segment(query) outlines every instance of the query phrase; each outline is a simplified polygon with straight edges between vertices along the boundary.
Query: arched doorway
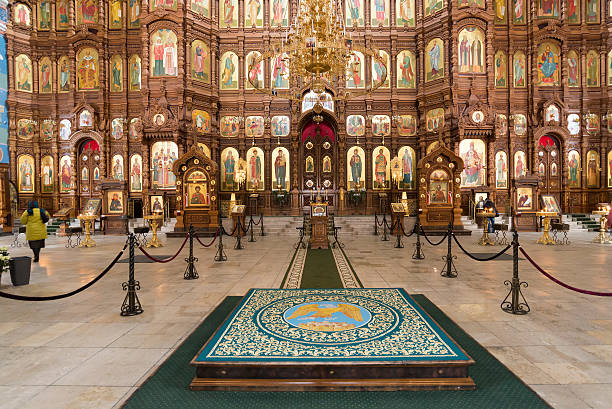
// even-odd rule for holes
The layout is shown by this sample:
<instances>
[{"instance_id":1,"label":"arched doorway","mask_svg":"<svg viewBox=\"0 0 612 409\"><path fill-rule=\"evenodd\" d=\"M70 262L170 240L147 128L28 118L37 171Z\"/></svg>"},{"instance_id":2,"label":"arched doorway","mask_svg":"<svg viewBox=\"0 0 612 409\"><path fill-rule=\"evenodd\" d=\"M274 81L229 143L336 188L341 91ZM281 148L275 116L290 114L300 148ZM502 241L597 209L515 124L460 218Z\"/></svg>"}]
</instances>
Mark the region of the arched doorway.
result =
<instances>
[{"instance_id":1,"label":"arched doorway","mask_svg":"<svg viewBox=\"0 0 612 409\"><path fill-rule=\"evenodd\" d=\"M101 194L99 184L101 177L101 157L99 144L93 139L88 138L79 143L77 159L76 170L77 191L80 197L80 206L83 207L88 198L97 197Z\"/></svg>"},{"instance_id":2,"label":"arched doorway","mask_svg":"<svg viewBox=\"0 0 612 409\"><path fill-rule=\"evenodd\" d=\"M338 167L335 126L327 119L319 123L312 120L306 122L302 129L301 138L299 165L299 172L301 183L301 189L305 194L304 198L308 198L308 191L312 191L313 188L320 189L324 188L328 193L328 200L330 205L334 205L333 195L336 190L337 184L337 175ZM303 204L307 204L307 199L305 199Z\"/></svg>"},{"instance_id":3,"label":"arched doorway","mask_svg":"<svg viewBox=\"0 0 612 409\"><path fill-rule=\"evenodd\" d=\"M541 179L541 194L554 195L559 203L562 204L562 191L563 187L562 178L562 169L563 159L561 153L562 152L559 140L557 137L551 134L546 134L540 137L536 151L536 163L535 170Z\"/></svg>"}]
</instances>

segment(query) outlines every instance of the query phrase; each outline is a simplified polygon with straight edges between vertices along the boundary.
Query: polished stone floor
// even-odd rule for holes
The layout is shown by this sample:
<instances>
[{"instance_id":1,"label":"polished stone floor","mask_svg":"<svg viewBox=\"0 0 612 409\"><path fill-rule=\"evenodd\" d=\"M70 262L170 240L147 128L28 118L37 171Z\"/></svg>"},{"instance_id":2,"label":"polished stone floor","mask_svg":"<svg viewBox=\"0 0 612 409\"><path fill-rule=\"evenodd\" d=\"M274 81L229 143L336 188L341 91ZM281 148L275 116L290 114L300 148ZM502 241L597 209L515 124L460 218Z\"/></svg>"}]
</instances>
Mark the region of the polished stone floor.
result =
<instances>
[{"instance_id":1,"label":"polished stone floor","mask_svg":"<svg viewBox=\"0 0 612 409\"><path fill-rule=\"evenodd\" d=\"M136 277L143 285L139 295L145 313L134 317L120 317L119 311L124 295L120 284L127 279L128 264L117 264L106 277L84 292L68 299L34 303L0 299L0 408L118 408L226 295L243 295L250 288L278 288L291 259L295 236L272 234L245 245L244 251L233 250L231 241L226 249L229 261L214 263L215 248L197 249L199 280L187 281L183 279L186 252L168 264L136 264ZM525 261L520 262L521 279L530 282L524 293L533 311L525 316L512 316L501 311L499 305L507 292L502 281L511 278L512 261L475 262L458 253L455 262L460 275L455 280L439 277L446 246L424 246L426 260L412 261L414 238L404 240L405 249L395 249L393 241L383 242L376 236L365 234L341 238L346 244L345 251L365 287L403 287L411 293L423 293L555 408L608 408L612 399L612 299L578 294L562 288L542 276ZM110 262L121 248L125 238L117 236L95 236L99 246L92 249L65 249L65 238L50 238L38 264L33 266L30 286L12 287L7 273L1 278L2 290L19 294L46 295L69 291L88 282ZM612 245L592 245L593 232L571 231L572 245L543 247L535 244L538 233L521 233L521 245L544 268L560 279L578 287L601 291L612 291ZM153 254L168 255L177 250L182 239L164 239L166 247L154 250ZM475 245L476 235L459 238L469 251L492 252ZM29 255L29 248L9 248L11 255ZM0 237L0 246L10 245L12 237Z\"/></svg>"}]
</instances>

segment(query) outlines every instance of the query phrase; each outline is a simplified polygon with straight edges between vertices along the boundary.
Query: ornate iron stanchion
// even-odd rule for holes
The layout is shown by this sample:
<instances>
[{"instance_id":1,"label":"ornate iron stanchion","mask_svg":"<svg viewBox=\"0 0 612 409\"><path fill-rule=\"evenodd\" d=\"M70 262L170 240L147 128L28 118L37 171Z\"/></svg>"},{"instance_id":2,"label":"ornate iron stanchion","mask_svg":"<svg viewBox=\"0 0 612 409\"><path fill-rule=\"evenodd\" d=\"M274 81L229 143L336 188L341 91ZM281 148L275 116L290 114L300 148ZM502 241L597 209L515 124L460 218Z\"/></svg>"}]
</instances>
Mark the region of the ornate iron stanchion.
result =
<instances>
[{"instance_id":1,"label":"ornate iron stanchion","mask_svg":"<svg viewBox=\"0 0 612 409\"><path fill-rule=\"evenodd\" d=\"M260 236L265 236L264 227L264 221L263 212L260 217L260 226L261 224L260 231Z\"/></svg>"},{"instance_id":2,"label":"ornate iron stanchion","mask_svg":"<svg viewBox=\"0 0 612 409\"><path fill-rule=\"evenodd\" d=\"M243 234L242 226L240 218L238 218L236 230L236 242L234 248L234 249L239 250L241 250L245 248L242 244L242 232Z\"/></svg>"},{"instance_id":3,"label":"ornate iron stanchion","mask_svg":"<svg viewBox=\"0 0 612 409\"><path fill-rule=\"evenodd\" d=\"M226 233L224 228L222 224L221 223L219 230L219 242L217 246L218 250L216 255L214 259L214 261L220 262L227 261L227 257L224 251L223 246L223 237Z\"/></svg>"},{"instance_id":4,"label":"ornate iron stanchion","mask_svg":"<svg viewBox=\"0 0 612 409\"><path fill-rule=\"evenodd\" d=\"M254 242L256 241L254 238L254 225L252 216L251 214L249 223L250 233L250 237L248 241L250 242Z\"/></svg>"},{"instance_id":5,"label":"ornate iron stanchion","mask_svg":"<svg viewBox=\"0 0 612 409\"><path fill-rule=\"evenodd\" d=\"M396 221L397 226L395 227L397 231L396 234L396 242L394 248L404 248L404 246L401 240L402 236L402 227L400 224L401 221L398 217Z\"/></svg>"},{"instance_id":6,"label":"ornate iron stanchion","mask_svg":"<svg viewBox=\"0 0 612 409\"><path fill-rule=\"evenodd\" d=\"M302 248L306 248L306 243L304 242L304 238L305 234L304 233L305 227L303 226L301 227L296 227L297 230L299 230L299 241L296 245L295 247L296 249L300 247L301 246Z\"/></svg>"},{"instance_id":7,"label":"ornate iron stanchion","mask_svg":"<svg viewBox=\"0 0 612 409\"><path fill-rule=\"evenodd\" d=\"M383 236L381 240L384 241L389 241L388 235L387 234L387 230L386 213L383 217Z\"/></svg>"},{"instance_id":8,"label":"ornate iron stanchion","mask_svg":"<svg viewBox=\"0 0 612 409\"><path fill-rule=\"evenodd\" d=\"M374 235L378 236L379 232L378 234L378 229L377 216L375 212L374 223Z\"/></svg>"},{"instance_id":9,"label":"ornate iron stanchion","mask_svg":"<svg viewBox=\"0 0 612 409\"><path fill-rule=\"evenodd\" d=\"M189 257L184 259L188 264L186 270L184 274L184 279L188 280L197 279L199 278L194 263L198 261L198 258L194 257L193 252L193 241L195 232L193 227L190 223L189 232Z\"/></svg>"},{"instance_id":10,"label":"ornate iron stanchion","mask_svg":"<svg viewBox=\"0 0 612 409\"><path fill-rule=\"evenodd\" d=\"M526 314L531 310L521 291L521 286L528 288L528 283L524 281L522 283L519 278L519 270L518 266L519 258L518 254L519 250L519 242L517 229L513 228L513 239L512 243L513 249L513 276L511 281L507 280L504 281L504 285L510 288L509 292L502 302L500 306L502 310L508 313L519 315L524 315ZM509 297L512 300L508 301Z\"/></svg>"},{"instance_id":11,"label":"ornate iron stanchion","mask_svg":"<svg viewBox=\"0 0 612 409\"><path fill-rule=\"evenodd\" d=\"M137 295L136 291L140 289L140 283L134 279L134 262L135 264L134 256L135 238L133 233L129 233L128 237L129 245L129 274L128 281L122 283L122 287L127 293L121 307L121 316L131 316L143 313L142 307Z\"/></svg>"},{"instance_id":12,"label":"ornate iron stanchion","mask_svg":"<svg viewBox=\"0 0 612 409\"><path fill-rule=\"evenodd\" d=\"M417 239L415 245L416 247L414 252L412 256L412 259L416 259L420 260L425 258L424 254L422 251L422 246L420 238L420 232L421 228L420 221L418 214L417 215L416 224L415 222L414 230L417 236Z\"/></svg>"},{"instance_id":13,"label":"ornate iron stanchion","mask_svg":"<svg viewBox=\"0 0 612 409\"><path fill-rule=\"evenodd\" d=\"M447 238L448 242L447 255L441 258L446 262L441 272L441 277L452 278L456 278L458 273L454 264L453 259L456 259L457 257L452 255L452 246L451 242L453 233L453 225L451 221L448 226Z\"/></svg>"}]
</instances>

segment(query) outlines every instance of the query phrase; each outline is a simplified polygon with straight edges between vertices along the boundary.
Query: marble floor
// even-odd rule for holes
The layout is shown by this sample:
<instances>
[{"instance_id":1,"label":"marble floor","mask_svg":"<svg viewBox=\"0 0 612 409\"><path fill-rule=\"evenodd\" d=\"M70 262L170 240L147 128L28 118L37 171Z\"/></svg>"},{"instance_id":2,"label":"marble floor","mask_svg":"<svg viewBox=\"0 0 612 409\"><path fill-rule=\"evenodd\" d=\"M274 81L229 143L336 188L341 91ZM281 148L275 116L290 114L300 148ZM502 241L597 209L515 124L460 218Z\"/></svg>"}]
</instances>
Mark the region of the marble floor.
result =
<instances>
[{"instance_id":1,"label":"marble floor","mask_svg":"<svg viewBox=\"0 0 612 409\"><path fill-rule=\"evenodd\" d=\"M127 279L128 264L117 264L106 277L84 292L63 300L33 303L0 299L0 406L5 409L46 408L118 408L130 395L174 350L225 296L243 294L250 288L278 288L292 256L295 237L276 234L258 238L256 243L245 243L245 250L233 250L231 239L226 248L228 262L214 263L215 248L197 249L199 280L183 280L185 249L182 256L167 264L150 263L136 264L136 277L143 287L138 294L145 312L136 317L120 317L119 312L124 295L120 284ZM455 280L439 277L446 246L424 246L425 260L411 260L414 238L404 239L405 249L395 249L393 241L383 242L374 235L340 237L346 244L345 251L365 287L404 287L411 293L423 293L555 408L608 408L612 399L612 299L578 294L562 288L542 276L525 261L520 262L521 279L530 282L524 293L533 311L525 316L513 316L500 311L499 304L508 292L502 282L512 276L512 261L475 262L458 253L455 262L460 275ZM2 275L1 290L18 294L46 295L69 291L86 283L98 274L116 256L126 238L117 236L96 236L97 247L90 249L65 249L65 238L49 238L38 265L33 265L31 285L12 288L8 274ZM521 233L521 244L541 266L563 281L593 290L612 291L612 245L591 245L594 233L571 231L572 245L543 247L535 244L538 233ZM164 239L166 247L153 250L153 254L168 255L177 250L182 239ZM468 250L478 252L493 251L476 246L477 235L459 238ZM29 248L9 248L11 256L31 255ZM0 246L10 245L12 237L0 237Z\"/></svg>"}]
</instances>

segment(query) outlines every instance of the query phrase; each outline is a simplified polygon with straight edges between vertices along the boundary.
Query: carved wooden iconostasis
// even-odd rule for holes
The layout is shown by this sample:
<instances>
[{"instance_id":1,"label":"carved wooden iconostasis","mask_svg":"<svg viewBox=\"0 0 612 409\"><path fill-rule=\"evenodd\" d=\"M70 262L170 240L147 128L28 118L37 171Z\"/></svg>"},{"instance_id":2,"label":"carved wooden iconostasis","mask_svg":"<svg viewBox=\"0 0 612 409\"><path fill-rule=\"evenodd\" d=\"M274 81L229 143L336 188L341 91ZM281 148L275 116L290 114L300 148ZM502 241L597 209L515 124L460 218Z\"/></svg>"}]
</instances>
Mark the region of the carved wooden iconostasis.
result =
<instances>
[{"instance_id":1,"label":"carved wooden iconostasis","mask_svg":"<svg viewBox=\"0 0 612 409\"><path fill-rule=\"evenodd\" d=\"M528 172L540 178L543 191L555 197L564 212L590 212L597 203L612 200L612 38L607 31L612 22L612 0L577 2L571 8L556 0L552 8L536 2L395 0L372 11L373 0L343 3L345 22L354 44L379 47L388 75L384 84L366 97L346 100L337 97L371 86L381 74L380 62L362 57L347 81L326 81L321 112L315 112L316 97L274 57L261 62L250 80L292 91L297 101L280 100L255 92L247 77L249 63L271 46L270 32L285 32L297 9L298 0L261 0L257 13L238 0L222 1L36 1L16 0L8 8L3 59L7 64L7 100L0 128L8 127L8 138L0 139L1 163L9 163L10 180L17 188L19 210L26 209L28 200L36 199L51 213L64 206L80 209L89 198L101 198L100 181L106 177L126 183L123 192L130 217L151 207L151 196L164 196L167 213L173 216L178 204L173 164L196 140L205 155L218 165L216 180L219 209L228 207L232 194L244 205L250 194L258 194L258 211L268 215L299 215L305 211L314 187L326 188L331 212L341 215L379 213L380 194L388 194L387 203L399 202L404 191L410 204L417 203L416 163L433 150L439 136L466 163L460 185L460 201L465 215L475 192L487 192L501 211L512 203L512 182Z\"/></svg>"},{"instance_id":2,"label":"carved wooden iconostasis","mask_svg":"<svg viewBox=\"0 0 612 409\"><path fill-rule=\"evenodd\" d=\"M196 230L215 234L219 225L219 202L217 180L217 165L203 153L198 146L194 145L191 149L175 161L171 170L176 176L176 219L175 232L183 232L188 230L191 224Z\"/></svg>"},{"instance_id":3,"label":"carved wooden iconostasis","mask_svg":"<svg viewBox=\"0 0 612 409\"><path fill-rule=\"evenodd\" d=\"M424 230L437 231L443 231L447 229L449 223L453 223L454 229L459 230L463 229L461 218L462 211L461 206L461 192L460 188L461 175L464 168L463 159L441 144L418 162L419 207L422 211L420 220Z\"/></svg>"}]
</instances>

